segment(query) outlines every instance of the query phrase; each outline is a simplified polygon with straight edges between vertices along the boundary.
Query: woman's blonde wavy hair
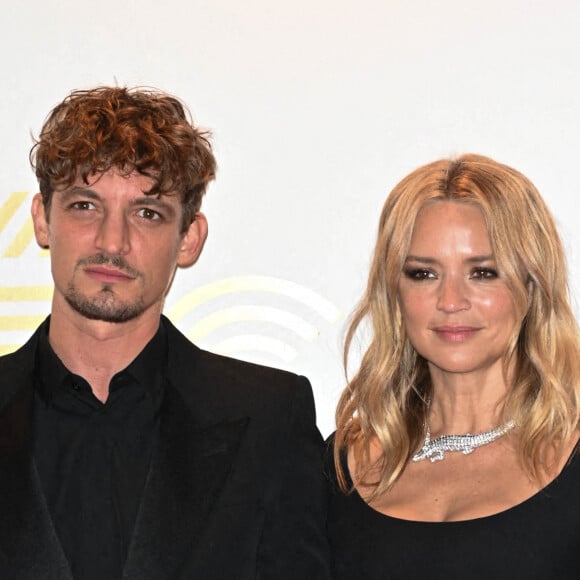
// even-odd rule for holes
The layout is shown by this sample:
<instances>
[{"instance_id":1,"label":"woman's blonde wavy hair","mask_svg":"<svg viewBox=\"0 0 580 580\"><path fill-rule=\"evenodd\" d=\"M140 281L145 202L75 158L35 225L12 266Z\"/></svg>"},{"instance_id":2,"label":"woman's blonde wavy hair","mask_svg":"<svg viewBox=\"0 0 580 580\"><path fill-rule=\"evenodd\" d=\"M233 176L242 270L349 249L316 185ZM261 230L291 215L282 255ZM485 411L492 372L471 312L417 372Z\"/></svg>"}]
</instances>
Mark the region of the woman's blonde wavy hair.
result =
<instances>
[{"instance_id":1,"label":"woman's blonde wavy hair","mask_svg":"<svg viewBox=\"0 0 580 580\"><path fill-rule=\"evenodd\" d=\"M439 200L473 204L480 208L485 218L493 252L500 274L510 290L519 324L505 354L504 363L512 361L514 372L511 386L504 404L503 416L515 420L519 439L518 453L524 468L532 478L540 478L547 443L561 451L577 429L580 417L580 333L570 305L565 257L561 242L551 214L534 185L516 170L480 155L466 154L456 159L443 159L418 168L402 180L389 195L383 208L366 292L352 316L345 342L344 363L346 368L353 341L363 323L370 325L371 339L358 370L342 393L336 412L335 461L341 487L346 491L351 488L341 460L347 450L352 452L358 470L351 475L354 486L360 483L373 485L373 498L390 488L401 474L411 457L422 446L431 384L426 361L415 351L406 336L398 299L398 287L417 215L424 205ZM383 449L379 462L371 460L370 445L374 438Z\"/></svg>"}]
</instances>

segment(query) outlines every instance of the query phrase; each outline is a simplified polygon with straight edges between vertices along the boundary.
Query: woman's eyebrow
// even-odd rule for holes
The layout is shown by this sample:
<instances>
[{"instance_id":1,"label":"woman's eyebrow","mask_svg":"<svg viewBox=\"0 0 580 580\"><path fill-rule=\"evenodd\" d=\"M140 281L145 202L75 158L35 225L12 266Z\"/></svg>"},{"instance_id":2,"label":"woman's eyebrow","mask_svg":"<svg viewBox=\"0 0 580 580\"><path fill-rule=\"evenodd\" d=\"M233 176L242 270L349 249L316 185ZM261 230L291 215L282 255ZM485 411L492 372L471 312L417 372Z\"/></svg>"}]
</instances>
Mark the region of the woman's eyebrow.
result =
<instances>
[{"instance_id":1,"label":"woman's eyebrow","mask_svg":"<svg viewBox=\"0 0 580 580\"><path fill-rule=\"evenodd\" d=\"M405 261L408 262L417 262L427 264L437 264L440 262L435 258L426 256L408 255ZM494 257L490 253L485 255L481 255L469 256L465 261L469 263L478 263L485 262L494 261Z\"/></svg>"}]
</instances>

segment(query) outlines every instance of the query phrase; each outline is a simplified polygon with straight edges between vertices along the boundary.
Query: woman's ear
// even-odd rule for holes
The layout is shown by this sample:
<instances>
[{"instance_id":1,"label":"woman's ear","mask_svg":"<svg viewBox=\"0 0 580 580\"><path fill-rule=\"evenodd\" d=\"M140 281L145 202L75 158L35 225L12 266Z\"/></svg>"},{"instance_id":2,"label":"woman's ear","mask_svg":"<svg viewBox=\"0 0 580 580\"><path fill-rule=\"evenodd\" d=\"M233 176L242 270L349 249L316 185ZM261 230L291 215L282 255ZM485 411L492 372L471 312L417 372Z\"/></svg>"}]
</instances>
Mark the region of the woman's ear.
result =
<instances>
[{"instance_id":1,"label":"woman's ear","mask_svg":"<svg viewBox=\"0 0 580 580\"><path fill-rule=\"evenodd\" d=\"M526 287L528 299L528 306L530 305L533 295L533 293L535 285L534 280L530 277L528 277L528 279L526 283Z\"/></svg>"},{"instance_id":2,"label":"woman's ear","mask_svg":"<svg viewBox=\"0 0 580 580\"><path fill-rule=\"evenodd\" d=\"M197 212L193 221L184 235L182 239L181 245L177 260L177 267L186 268L192 265L196 262L200 255L208 233L208 224L205 216L202 212Z\"/></svg>"}]
</instances>

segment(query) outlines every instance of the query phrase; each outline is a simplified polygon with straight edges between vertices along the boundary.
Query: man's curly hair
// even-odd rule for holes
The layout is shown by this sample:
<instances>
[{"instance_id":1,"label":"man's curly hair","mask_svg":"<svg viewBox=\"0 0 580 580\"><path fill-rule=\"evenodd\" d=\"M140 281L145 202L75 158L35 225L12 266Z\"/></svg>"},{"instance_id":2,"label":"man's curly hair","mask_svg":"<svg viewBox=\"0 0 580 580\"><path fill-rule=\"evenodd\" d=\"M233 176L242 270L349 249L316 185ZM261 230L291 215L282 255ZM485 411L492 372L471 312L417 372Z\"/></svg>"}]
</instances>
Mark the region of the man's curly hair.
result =
<instances>
[{"instance_id":1,"label":"man's curly hair","mask_svg":"<svg viewBox=\"0 0 580 580\"><path fill-rule=\"evenodd\" d=\"M183 206L182 232L193 222L209 182L215 177L216 165L209 140L209 133L195 127L186 108L177 98L154 89L142 88L97 87L92 90L75 90L51 111L30 153L30 159L38 180L43 202L48 214L54 191L72 186L79 178L88 185L90 176L114 169L128 175L133 172L150 177L153 184L147 194L159 196L179 193Z\"/></svg>"}]
</instances>

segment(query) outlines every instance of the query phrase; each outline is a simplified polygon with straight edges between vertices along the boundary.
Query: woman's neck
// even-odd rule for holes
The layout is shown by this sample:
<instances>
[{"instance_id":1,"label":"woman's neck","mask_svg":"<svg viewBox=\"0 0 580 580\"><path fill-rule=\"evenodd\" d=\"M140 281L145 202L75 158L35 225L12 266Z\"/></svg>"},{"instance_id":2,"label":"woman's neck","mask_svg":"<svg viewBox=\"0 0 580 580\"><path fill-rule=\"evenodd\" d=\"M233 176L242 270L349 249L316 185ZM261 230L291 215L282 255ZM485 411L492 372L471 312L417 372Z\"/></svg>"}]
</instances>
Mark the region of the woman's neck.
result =
<instances>
[{"instance_id":1,"label":"woman's neck","mask_svg":"<svg viewBox=\"0 0 580 580\"><path fill-rule=\"evenodd\" d=\"M496 427L505 421L502 416L503 405L507 392L507 388L502 371L496 372L446 373L434 369L431 373L433 392L430 404L428 421L432 435L447 434L479 433Z\"/></svg>"}]
</instances>

